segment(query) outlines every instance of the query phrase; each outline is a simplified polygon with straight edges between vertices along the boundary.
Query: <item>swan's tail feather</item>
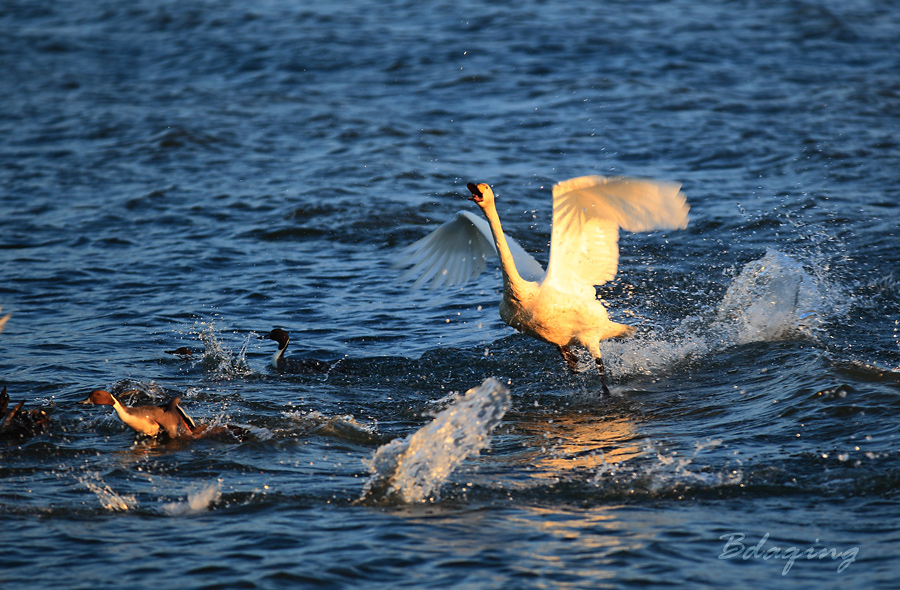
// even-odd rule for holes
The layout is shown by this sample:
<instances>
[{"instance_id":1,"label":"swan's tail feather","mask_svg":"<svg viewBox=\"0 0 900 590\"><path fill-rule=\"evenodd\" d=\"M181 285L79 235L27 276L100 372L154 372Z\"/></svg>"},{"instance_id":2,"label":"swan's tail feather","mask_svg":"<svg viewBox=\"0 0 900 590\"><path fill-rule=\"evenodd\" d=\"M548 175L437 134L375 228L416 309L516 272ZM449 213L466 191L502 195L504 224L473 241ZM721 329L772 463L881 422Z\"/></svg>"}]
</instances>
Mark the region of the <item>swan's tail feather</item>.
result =
<instances>
[{"instance_id":1,"label":"swan's tail feather","mask_svg":"<svg viewBox=\"0 0 900 590\"><path fill-rule=\"evenodd\" d=\"M610 328L613 333L607 338L627 338L633 336L637 329L633 326L622 324L612 323Z\"/></svg>"}]
</instances>

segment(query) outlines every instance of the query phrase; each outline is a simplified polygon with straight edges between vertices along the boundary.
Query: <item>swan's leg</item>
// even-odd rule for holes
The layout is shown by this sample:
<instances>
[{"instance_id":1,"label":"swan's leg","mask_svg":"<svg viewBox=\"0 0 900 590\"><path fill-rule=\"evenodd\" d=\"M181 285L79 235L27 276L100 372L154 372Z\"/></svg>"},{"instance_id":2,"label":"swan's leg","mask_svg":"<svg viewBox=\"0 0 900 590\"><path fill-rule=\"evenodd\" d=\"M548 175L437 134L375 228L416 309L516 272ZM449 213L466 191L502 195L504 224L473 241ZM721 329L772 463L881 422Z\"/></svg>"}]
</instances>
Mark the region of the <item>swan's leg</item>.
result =
<instances>
[{"instance_id":1,"label":"swan's leg","mask_svg":"<svg viewBox=\"0 0 900 590\"><path fill-rule=\"evenodd\" d=\"M597 366L601 381L601 389L603 397L611 395L606 380L606 374L599 347L599 342L591 341L586 347L595 361Z\"/></svg>"},{"instance_id":2,"label":"swan's leg","mask_svg":"<svg viewBox=\"0 0 900 590\"><path fill-rule=\"evenodd\" d=\"M601 378L602 394L605 396L610 396L611 394L606 381L605 369L603 363L602 358L598 355L595 359L598 370Z\"/></svg>"},{"instance_id":3,"label":"swan's leg","mask_svg":"<svg viewBox=\"0 0 900 590\"><path fill-rule=\"evenodd\" d=\"M568 346L558 346L558 350L562 355L568 366L571 371L577 373L577 369L578 359L576 355L572 352Z\"/></svg>"}]
</instances>

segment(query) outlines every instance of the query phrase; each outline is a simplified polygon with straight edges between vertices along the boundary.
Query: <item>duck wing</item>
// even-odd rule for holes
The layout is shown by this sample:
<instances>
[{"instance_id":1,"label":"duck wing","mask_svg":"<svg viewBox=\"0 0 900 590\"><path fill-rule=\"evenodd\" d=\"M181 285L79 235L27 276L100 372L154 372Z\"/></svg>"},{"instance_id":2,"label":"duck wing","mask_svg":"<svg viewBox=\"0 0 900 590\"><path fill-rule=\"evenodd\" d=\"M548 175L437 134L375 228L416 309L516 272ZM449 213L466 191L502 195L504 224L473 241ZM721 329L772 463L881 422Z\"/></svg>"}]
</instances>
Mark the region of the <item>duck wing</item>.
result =
<instances>
[{"instance_id":1,"label":"duck wing","mask_svg":"<svg viewBox=\"0 0 900 590\"><path fill-rule=\"evenodd\" d=\"M24 400L15 406L6 416L2 417L2 421L0 421L0 434L4 434L14 429L16 422L19 418L19 413L24 405Z\"/></svg>"},{"instance_id":2,"label":"duck wing","mask_svg":"<svg viewBox=\"0 0 900 590\"><path fill-rule=\"evenodd\" d=\"M618 228L633 232L641 232L666 229L684 229L687 225L689 208L678 183L620 177L584 176L561 182L553 186L553 218L550 256L545 284L564 292L595 296L593 287L612 280L617 272L618 258Z\"/></svg>"},{"instance_id":3,"label":"duck wing","mask_svg":"<svg viewBox=\"0 0 900 590\"><path fill-rule=\"evenodd\" d=\"M497 255L490 227L486 220L468 211L458 211L454 217L423 238L405 248L398 259L396 267L411 267L402 274L401 280L409 280L416 277L413 287L418 288L427 284L432 289L445 286L452 286L469 281L477 277L485 270L487 259ZM540 281L545 274L541 265L516 242L507 236L507 241L520 275L527 280Z\"/></svg>"},{"instance_id":4,"label":"duck wing","mask_svg":"<svg viewBox=\"0 0 900 590\"><path fill-rule=\"evenodd\" d=\"M172 399L165 405L160 407L164 409L168 413L173 413L178 416L179 419L188 431L189 432L193 432L197 427L193 420L180 405L181 397L179 396Z\"/></svg>"}]
</instances>

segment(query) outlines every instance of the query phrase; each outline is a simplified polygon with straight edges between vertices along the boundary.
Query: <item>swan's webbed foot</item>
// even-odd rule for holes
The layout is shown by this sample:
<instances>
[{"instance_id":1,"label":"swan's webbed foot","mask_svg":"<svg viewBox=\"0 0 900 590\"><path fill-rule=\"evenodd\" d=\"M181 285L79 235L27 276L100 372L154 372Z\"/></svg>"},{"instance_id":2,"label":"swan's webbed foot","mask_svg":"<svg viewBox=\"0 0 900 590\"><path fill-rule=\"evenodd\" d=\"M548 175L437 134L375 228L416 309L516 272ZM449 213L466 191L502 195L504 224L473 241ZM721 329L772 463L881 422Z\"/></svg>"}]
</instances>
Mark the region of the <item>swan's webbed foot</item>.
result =
<instances>
[{"instance_id":1,"label":"swan's webbed foot","mask_svg":"<svg viewBox=\"0 0 900 590\"><path fill-rule=\"evenodd\" d=\"M578 362L578 358L571 350L568 346L558 346L558 349L561 354L566 362L570 370L575 373L578 373L577 366Z\"/></svg>"}]
</instances>

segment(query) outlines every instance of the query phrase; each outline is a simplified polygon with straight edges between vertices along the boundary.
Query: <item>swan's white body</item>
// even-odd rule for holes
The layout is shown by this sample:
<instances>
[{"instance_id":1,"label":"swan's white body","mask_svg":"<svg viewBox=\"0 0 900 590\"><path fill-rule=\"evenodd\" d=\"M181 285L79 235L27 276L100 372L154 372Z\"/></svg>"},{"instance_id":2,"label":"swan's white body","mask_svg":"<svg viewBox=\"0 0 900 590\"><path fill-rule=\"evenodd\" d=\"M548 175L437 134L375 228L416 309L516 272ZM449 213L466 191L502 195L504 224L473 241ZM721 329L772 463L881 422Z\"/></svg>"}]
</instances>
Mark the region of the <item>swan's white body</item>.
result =
<instances>
[{"instance_id":1,"label":"swan's white body","mask_svg":"<svg viewBox=\"0 0 900 590\"><path fill-rule=\"evenodd\" d=\"M618 270L618 228L633 232L686 228L689 208L678 183L616 177L586 176L560 182L553 187L553 216L550 257L546 274L537 261L503 233L497 213L491 188L486 184L468 185L474 200L484 212L487 223L470 213L461 210L454 218L408 248L406 257L400 264L412 266L405 276L420 275L414 286L430 283L432 288L457 284L475 278L485 269L487 256L499 254L504 286L500 309L501 318L516 330L557 346L573 371L578 361L567 347L580 344L590 352L603 376L599 345L600 340L633 334L634 328L610 320L604 305L596 296L595 286L611 280Z\"/></svg>"}]
</instances>

